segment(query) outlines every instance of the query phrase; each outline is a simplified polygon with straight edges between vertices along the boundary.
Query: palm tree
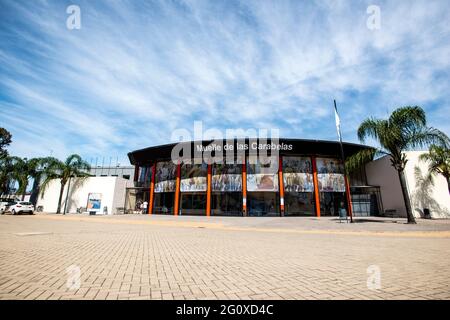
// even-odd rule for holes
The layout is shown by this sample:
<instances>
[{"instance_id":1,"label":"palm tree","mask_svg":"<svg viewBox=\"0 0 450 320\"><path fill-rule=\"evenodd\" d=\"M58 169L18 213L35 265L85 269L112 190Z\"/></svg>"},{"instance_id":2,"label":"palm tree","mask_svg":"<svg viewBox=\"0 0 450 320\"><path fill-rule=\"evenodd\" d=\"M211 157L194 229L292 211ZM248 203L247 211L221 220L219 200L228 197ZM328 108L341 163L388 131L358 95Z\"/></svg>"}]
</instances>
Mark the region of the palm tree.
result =
<instances>
[{"instance_id":1,"label":"palm tree","mask_svg":"<svg viewBox=\"0 0 450 320\"><path fill-rule=\"evenodd\" d=\"M385 155L390 157L391 164L398 173L407 215L407 221L412 224L416 223L412 212L410 200L408 195L404 170L408 160L404 152L413 149L435 143L440 144L448 145L449 141L448 137L442 132L433 128L427 127L426 122L426 116L424 110L417 106L401 107L392 112L388 119L382 119L370 118L363 121L359 127L357 132L359 140L364 143L367 138L372 138L378 141L379 148L374 148L363 150L352 156L347 161L347 168L351 170L356 168L376 157Z\"/></svg>"},{"instance_id":2,"label":"palm tree","mask_svg":"<svg viewBox=\"0 0 450 320\"><path fill-rule=\"evenodd\" d=\"M11 165L10 170L11 176L13 180L17 181L18 185L17 193L22 195L22 202L24 199L25 195L30 179L34 179L34 180L39 182L41 175L46 165L50 158L34 158L30 159L17 157L10 157Z\"/></svg>"},{"instance_id":3,"label":"palm tree","mask_svg":"<svg viewBox=\"0 0 450 320\"><path fill-rule=\"evenodd\" d=\"M14 158L10 156L4 156L4 157L0 159L0 195L7 194L9 194L11 182L14 180L13 174L14 164Z\"/></svg>"},{"instance_id":4,"label":"palm tree","mask_svg":"<svg viewBox=\"0 0 450 320\"><path fill-rule=\"evenodd\" d=\"M2 159L8 156L8 152L7 152L6 148L12 141L12 136L10 132L4 128L0 127L0 159Z\"/></svg>"},{"instance_id":5,"label":"palm tree","mask_svg":"<svg viewBox=\"0 0 450 320\"><path fill-rule=\"evenodd\" d=\"M64 162L54 158L50 159L47 166L44 180L41 186L41 194L43 194L50 181L54 179L60 179L60 191L58 203L57 212L55 213L61 213L61 206L64 188L70 178L75 177L89 177L90 165L85 161L77 154L73 154L69 156Z\"/></svg>"},{"instance_id":6,"label":"palm tree","mask_svg":"<svg viewBox=\"0 0 450 320\"><path fill-rule=\"evenodd\" d=\"M13 162L12 175L14 179L18 184L18 188L16 192L16 194L22 194L22 201L24 200L26 189L28 185L28 163L27 158L22 159L22 158L14 156L15 157L11 157Z\"/></svg>"},{"instance_id":7,"label":"palm tree","mask_svg":"<svg viewBox=\"0 0 450 320\"><path fill-rule=\"evenodd\" d=\"M24 200L25 194L28 184L28 177L29 179L28 170L28 162L27 158L22 158L14 156L9 157L9 172L8 176L10 181L15 181L18 185L18 189L16 190L16 194L22 194L22 201Z\"/></svg>"},{"instance_id":8,"label":"palm tree","mask_svg":"<svg viewBox=\"0 0 450 320\"><path fill-rule=\"evenodd\" d=\"M450 149L444 145L444 146L435 145L431 145L428 153L423 154L418 158L422 161L425 161L429 163L429 174L439 174L443 175L446 180L448 189L450 195Z\"/></svg>"},{"instance_id":9,"label":"palm tree","mask_svg":"<svg viewBox=\"0 0 450 320\"><path fill-rule=\"evenodd\" d=\"M35 205L36 205L38 194L39 196L39 191L41 184L42 177L45 177L49 172L49 168L51 163L57 159L50 157L45 157L43 158L37 158L31 159L28 168L28 173L31 178L33 178L33 187L32 194L29 200Z\"/></svg>"}]
</instances>

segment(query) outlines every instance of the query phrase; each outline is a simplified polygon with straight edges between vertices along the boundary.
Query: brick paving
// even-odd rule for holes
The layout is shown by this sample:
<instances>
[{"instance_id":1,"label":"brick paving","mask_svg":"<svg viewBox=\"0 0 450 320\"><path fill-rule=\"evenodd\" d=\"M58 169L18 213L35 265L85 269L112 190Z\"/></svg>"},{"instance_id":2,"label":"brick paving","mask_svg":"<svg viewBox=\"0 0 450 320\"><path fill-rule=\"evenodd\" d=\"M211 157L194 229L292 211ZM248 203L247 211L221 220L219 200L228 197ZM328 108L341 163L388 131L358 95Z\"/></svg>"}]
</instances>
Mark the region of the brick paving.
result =
<instances>
[{"instance_id":1,"label":"brick paving","mask_svg":"<svg viewBox=\"0 0 450 320\"><path fill-rule=\"evenodd\" d=\"M403 220L383 219L361 219L355 224L341 224L330 218L240 218L148 216L66 216L43 214L32 216L0 215L0 299L450 299L450 221L420 221L417 226L404 225ZM368 290L368 266L376 266L381 272L381 288ZM80 287L68 287L69 266L78 266L81 272Z\"/></svg>"}]
</instances>

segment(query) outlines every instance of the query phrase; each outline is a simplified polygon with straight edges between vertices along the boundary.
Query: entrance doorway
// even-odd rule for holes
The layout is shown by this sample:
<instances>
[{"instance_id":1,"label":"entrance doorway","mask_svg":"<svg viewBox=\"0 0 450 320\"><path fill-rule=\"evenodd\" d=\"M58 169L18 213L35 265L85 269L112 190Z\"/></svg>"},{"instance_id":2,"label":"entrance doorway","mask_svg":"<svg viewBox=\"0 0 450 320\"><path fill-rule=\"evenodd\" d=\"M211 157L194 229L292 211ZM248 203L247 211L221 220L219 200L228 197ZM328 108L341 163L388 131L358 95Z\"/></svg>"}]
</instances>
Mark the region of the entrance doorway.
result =
<instances>
[{"instance_id":1,"label":"entrance doorway","mask_svg":"<svg viewBox=\"0 0 450 320\"><path fill-rule=\"evenodd\" d=\"M211 215L222 216L242 216L242 192L213 192L211 196Z\"/></svg>"},{"instance_id":2,"label":"entrance doorway","mask_svg":"<svg viewBox=\"0 0 450 320\"><path fill-rule=\"evenodd\" d=\"M129 213L127 214L136 213L134 214L143 213L145 214L149 212L148 211L149 205L147 205L147 212L142 212L142 210L141 206L145 201L149 204L149 189L147 188L127 188L126 191L125 204L124 209L124 213Z\"/></svg>"},{"instance_id":3,"label":"entrance doorway","mask_svg":"<svg viewBox=\"0 0 450 320\"><path fill-rule=\"evenodd\" d=\"M346 203L345 193L341 192L321 192L320 195L320 209L321 215L326 216L338 216L339 214L339 208L344 207L345 209Z\"/></svg>"},{"instance_id":4,"label":"entrance doorway","mask_svg":"<svg viewBox=\"0 0 450 320\"><path fill-rule=\"evenodd\" d=\"M249 192L247 196L249 216L280 216L279 202L279 198L277 193L273 192Z\"/></svg>"},{"instance_id":5,"label":"entrance doorway","mask_svg":"<svg viewBox=\"0 0 450 320\"><path fill-rule=\"evenodd\" d=\"M154 193L154 207L153 212L156 214L173 214L173 209L175 196L175 192L161 192L159 193Z\"/></svg>"},{"instance_id":6,"label":"entrance doorway","mask_svg":"<svg viewBox=\"0 0 450 320\"><path fill-rule=\"evenodd\" d=\"M181 202L181 215L206 215L206 193L202 193L196 192L192 193L180 192Z\"/></svg>"}]
</instances>

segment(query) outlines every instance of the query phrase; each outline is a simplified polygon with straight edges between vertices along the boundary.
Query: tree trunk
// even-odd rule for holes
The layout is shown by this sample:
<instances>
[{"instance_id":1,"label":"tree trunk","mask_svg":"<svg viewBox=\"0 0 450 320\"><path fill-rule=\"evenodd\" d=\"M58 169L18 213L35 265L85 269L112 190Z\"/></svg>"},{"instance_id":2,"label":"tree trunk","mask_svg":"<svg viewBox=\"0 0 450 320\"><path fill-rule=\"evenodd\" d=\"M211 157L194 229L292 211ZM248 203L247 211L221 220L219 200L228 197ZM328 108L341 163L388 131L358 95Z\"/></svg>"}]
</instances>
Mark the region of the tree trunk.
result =
<instances>
[{"instance_id":1,"label":"tree trunk","mask_svg":"<svg viewBox=\"0 0 450 320\"><path fill-rule=\"evenodd\" d=\"M450 177L446 177L447 184L449 193L450 196Z\"/></svg>"},{"instance_id":2,"label":"tree trunk","mask_svg":"<svg viewBox=\"0 0 450 320\"><path fill-rule=\"evenodd\" d=\"M61 182L60 194L59 197L57 211L56 213L58 214L61 213L61 205L63 194L65 183Z\"/></svg>"},{"instance_id":3,"label":"tree trunk","mask_svg":"<svg viewBox=\"0 0 450 320\"><path fill-rule=\"evenodd\" d=\"M28 179L26 183L24 183L23 193L22 194L21 201L24 201L27 187L28 187ZM19 185L20 187L20 184Z\"/></svg>"},{"instance_id":4,"label":"tree trunk","mask_svg":"<svg viewBox=\"0 0 450 320\"><path fill-rule=\"evenodd\" d=\"M40 185L41 176L39 175L38 175L34 178L32 190L29 201L35 206L37 205L38 197L39 197Z\"/></svg>"},{"instance_id":5,"label":"tree trunk","mask_svg":"<svg viewBox=\"0 0 450 320\"><path fill-rule=\"evenodd\" d=\"M398 174L402 191L402 193L405 205L407 216L407 220L409 224L416 224L415 218L413 214L409 197L407 190L406 180L404 175L404 171L399 169Z\"/></svg>"},{"instance_id":6,"label":"tree trunk","mask_svg":"<svg viewBox=\"0 0 450 320\"><path fill-rule=\"evenodd\" d=\"M64 207L63 213L64 215L66 214L66 210L68 203L69 193L71 181L71 178L69 178L68 185L68 189L66 195L66 197Z\"/></svg>"}]
</instances>

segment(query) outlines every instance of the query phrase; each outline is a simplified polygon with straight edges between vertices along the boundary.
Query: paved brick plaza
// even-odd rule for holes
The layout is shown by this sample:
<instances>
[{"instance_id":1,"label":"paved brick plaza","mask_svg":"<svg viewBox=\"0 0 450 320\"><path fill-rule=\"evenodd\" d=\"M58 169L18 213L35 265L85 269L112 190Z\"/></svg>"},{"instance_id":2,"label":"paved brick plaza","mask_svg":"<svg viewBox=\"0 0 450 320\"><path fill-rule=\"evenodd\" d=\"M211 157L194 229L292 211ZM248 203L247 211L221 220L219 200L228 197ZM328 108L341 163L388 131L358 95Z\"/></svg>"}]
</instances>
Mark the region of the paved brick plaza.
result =
<instances>
[{"instance_id":1,"label":"paved brick plaza","mask_svg":"<svg viewBox=\"0 0 450 320\"><path fill-rule=\"evenodd\" d=\"M421 221L415 226L404 225L404 220L380 219L362 220L354 224L339 224L335 219L323 218L319 221L314 218L228 218L141 216L89 216L71 215L67 216L44 214L32 216L0 215L0 299L397 299L450 299L450 221ZM79 266L81 273L81 288L67 288L67 268L73 265ZM381 289L369 290L367 284L369 266L376 266L381 272Z\"/></svg>"}]
</instances>

